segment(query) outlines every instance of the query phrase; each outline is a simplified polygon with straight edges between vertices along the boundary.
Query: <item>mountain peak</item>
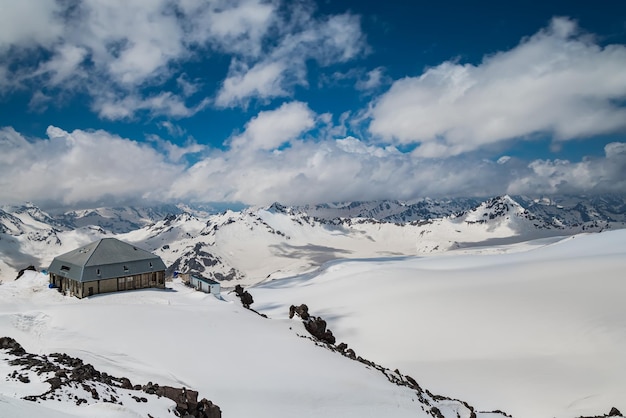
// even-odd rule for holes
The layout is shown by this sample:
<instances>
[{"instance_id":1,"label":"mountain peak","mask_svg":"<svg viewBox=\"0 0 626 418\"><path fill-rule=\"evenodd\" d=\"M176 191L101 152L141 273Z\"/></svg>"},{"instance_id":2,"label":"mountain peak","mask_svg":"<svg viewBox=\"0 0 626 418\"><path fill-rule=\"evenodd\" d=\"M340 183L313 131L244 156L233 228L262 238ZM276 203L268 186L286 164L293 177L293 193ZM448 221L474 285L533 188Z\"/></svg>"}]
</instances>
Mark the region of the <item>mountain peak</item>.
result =
<instances>
[{"instance_id":1,"label":"mountain peak","mask_svg":"<svg viewBox=\"0 0 626 418\"><path fill-rule=\"evenodd\" d=\"M287 214L290 212L288 208L278 202L275 202L267 208L267 211L273 213L282 213Z\"/></svg>"}]
</instances>

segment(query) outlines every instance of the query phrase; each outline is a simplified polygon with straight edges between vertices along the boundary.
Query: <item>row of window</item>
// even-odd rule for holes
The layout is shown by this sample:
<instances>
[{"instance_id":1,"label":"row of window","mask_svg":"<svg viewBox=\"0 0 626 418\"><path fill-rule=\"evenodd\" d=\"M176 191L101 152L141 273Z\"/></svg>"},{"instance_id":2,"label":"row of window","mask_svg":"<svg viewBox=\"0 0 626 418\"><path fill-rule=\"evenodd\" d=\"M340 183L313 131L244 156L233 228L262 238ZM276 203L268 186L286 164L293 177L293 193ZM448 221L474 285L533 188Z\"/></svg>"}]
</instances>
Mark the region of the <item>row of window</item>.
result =
<instances>
[{"instance_id":1,"label":"row of window","mask_svg":"<svg viewBox=\"0 0 626 418\"><path fill-rule=\"evenodd\" d=\"M63 271L70 271L71 267L70 266L62 265L60 270ZM123 265L123 271L127 274L130 270L128 266L127 265ZM98 267L97 271L97 275L99 276L101 275L101 271ZM153 265L150 261L149 266L150 269L154 268L153 267Z\"/></svg>"}]
</instances>

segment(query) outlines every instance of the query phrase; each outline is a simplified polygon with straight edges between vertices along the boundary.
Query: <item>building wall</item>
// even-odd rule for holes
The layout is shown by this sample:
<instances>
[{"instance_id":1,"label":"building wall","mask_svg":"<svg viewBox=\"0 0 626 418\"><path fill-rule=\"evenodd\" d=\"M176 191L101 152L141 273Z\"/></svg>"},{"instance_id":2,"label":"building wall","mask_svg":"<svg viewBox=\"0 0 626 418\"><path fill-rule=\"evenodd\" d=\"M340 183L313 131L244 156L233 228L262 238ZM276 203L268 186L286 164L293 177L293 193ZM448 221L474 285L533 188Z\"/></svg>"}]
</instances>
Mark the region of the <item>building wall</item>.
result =
<instances>
[{"instance_id":1,"label":"building wall","mask_svg":"<svg viewBox=\"0 0 626 418\"><path fill-rule=\"evenodd\" d=\"M117 278L113 278L111 279L99 280L98 283L98 293L105 293L114 292L118 290L117 285Z\"/></svg>"},{"instance_id":2,"label":"building wall","mask_svg":"<svg viewBox=\"0 0 626 418\"><path fill-rule=\"evenodd\" d=\"M165 271L156 271L158 272L145 273L136 275L85 282L80 282L50 273L50 282L60 289L62 293L82 298L96 294L145 288L165 288Z\"/></svg>"},{"instance_id":3,"label":"building wall","mask_svg":"<svg viewBox=\"0 0 626 418\"><path fill-rule=\"evenodd\" d=\"M202 291L206 293L219 294L220 292L220 284L210 284L196 278L190 275L189 280L189 285L193 287L198 290Z\"/></svg>"}]
</instances>

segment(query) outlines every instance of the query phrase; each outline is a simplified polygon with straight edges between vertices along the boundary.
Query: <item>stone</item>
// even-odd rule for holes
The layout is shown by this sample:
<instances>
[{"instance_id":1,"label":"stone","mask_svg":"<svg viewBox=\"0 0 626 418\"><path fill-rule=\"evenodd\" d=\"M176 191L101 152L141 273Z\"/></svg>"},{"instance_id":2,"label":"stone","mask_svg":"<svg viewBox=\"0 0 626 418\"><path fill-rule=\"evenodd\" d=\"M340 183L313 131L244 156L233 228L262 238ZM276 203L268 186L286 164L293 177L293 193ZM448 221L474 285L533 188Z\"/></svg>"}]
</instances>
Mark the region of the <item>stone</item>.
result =
<instances>
[{"instance_id":1,"label":"stone","mask_svg":"<svg viewBox=\"0 0 626 418\"><path fill-rule=\"evenodd\" d=\"M25 354L26 352L22 346L14 339L10 337L0 337L0 349L6 350L11 354L16 356L20 356Z\"/></svg>"}]
</instances>

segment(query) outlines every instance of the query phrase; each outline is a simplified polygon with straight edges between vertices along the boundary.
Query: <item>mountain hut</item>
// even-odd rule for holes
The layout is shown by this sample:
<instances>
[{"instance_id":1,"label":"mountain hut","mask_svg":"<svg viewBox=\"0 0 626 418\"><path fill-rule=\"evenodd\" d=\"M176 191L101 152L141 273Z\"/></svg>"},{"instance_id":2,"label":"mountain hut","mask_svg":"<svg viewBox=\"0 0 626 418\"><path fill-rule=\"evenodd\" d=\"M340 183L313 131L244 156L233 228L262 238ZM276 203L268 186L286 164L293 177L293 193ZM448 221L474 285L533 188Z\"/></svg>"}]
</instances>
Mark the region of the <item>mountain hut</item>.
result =
<instances>
[{"instance_id":1,"label":"mountain hut","mask_svg":"<svg viewBox=\"0 0 626 418\"><path fill-rule=\"evenodd\" d=\"M144 288L165 288L165 273L166 267L160 257L138 247L113 238L104 238L54 258L48 270L51 286L57 287L63 292L81 298L96 294Z\"/></svg>"}]
</instances>

